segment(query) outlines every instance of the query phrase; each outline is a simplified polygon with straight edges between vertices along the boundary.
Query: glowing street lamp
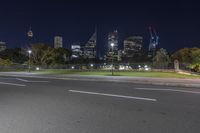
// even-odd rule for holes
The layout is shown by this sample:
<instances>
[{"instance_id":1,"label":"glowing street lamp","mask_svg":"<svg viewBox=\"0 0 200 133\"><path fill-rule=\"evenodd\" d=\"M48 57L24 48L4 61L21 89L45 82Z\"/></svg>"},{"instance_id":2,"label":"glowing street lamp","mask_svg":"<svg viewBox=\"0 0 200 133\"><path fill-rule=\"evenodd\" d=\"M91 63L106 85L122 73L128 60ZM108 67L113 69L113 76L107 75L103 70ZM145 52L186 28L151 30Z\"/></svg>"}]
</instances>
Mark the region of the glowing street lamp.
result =
<instances>
[{"instance_id":1,"label":"glowing street lamp","mask_svg":"<svg viewBox=\"0 0 200 133\"><path fill-rule=\"evenodd\" d=\"M29 65L28 69L30 70L28 70L30 73L31 65L30 58L32 51L30 50L28 50L29 58Z\"/></svg>"},{"instance_id":2,"label":"glowing street lamp","mask_svg":"<svg viewBox=\"0 0 200 133\"><path fill-rule=\"evenodd\" d=\"M90 64L91 67L95 66L93 65L95 64Z\"/></svg>"},{"instance_id":3,"label":"glowing street lamp","mask_svg":"<svg viewBox=\"0 0 200 133\"><path fill-rule=\"evenodd\" d=\"M113 52L114 43L111 43L112 51L112 77L114 75L113 72L113 57L114 53Z\"/></svg>"}]
</instances>

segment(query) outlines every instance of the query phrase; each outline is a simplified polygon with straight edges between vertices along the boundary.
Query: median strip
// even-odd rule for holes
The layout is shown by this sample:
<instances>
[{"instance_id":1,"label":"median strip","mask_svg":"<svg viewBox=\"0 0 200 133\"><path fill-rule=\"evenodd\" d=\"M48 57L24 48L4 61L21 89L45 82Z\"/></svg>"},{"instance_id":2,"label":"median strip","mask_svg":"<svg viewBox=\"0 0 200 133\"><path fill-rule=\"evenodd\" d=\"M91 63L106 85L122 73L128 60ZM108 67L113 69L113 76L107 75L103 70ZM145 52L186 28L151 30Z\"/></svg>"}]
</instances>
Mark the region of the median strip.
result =
<instances>
[{"instance_id":1,"label":"median strip","mask_svg":"<svg viewBox=\"0 0 200 133\"><path fill-rule=\"evenodd\" d=\"M93 95L105 96L112 97L124 98L129 99L143 100L147 101L151 101L155 102L158 100L156 99L147 98L139 97L126 96L122 95L108 94L104 93L90 92L85 91L73 90L69 90L69 92L76 93L86 94Z\"/></svg>"},{"instance_id":2,"label":"median strip","mask_svg":"<svg viewBox=\"0 0 200 133\"><path fill-rule=\"evenodd\" d=\"M4 82L0 82L0 84L8 85L15 86L25 87L27 85L20 84L10 83Z\"/></svg>"}]
</instances>

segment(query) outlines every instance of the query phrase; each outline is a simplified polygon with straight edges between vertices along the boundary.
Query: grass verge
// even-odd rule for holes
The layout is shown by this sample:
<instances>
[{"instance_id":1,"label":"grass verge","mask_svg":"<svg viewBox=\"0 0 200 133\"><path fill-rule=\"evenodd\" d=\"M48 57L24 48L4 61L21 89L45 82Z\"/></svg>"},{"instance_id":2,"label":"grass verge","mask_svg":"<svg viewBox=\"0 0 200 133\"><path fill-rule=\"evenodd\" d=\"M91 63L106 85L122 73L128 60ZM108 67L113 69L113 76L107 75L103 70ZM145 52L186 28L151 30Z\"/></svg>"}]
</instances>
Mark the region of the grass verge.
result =
<instances>
[{"instance_id":1,"label":"grass verge","mask_svg":"<svg viewBox=\"0 0 200 133\"><path fill-rule=\"evenodd\" d=\"M149 72L144 71L146 72L130 71L116 71L118 72L114 72L114 76L125 76L142 77L149 77L166 78L199 78L200 80L200 75L189 75L181 74L173 72L155 72L147 71ZM69 74L86 75L92 75L107 76L111 76L111 72L109 71L86 71L70 70L55 70L50 69L46 70L34 71L34 73L43 74Z\"/></svg>"}]
</instances>

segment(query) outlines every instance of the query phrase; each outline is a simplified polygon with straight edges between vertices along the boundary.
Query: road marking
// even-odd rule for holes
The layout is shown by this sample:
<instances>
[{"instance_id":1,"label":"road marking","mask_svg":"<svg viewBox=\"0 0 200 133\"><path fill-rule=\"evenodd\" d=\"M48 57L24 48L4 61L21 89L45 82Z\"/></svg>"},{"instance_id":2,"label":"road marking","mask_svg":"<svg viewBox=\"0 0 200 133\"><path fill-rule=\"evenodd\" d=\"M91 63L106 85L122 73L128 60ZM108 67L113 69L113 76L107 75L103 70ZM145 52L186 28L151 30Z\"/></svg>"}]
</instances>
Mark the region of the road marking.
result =
<instances>
[{"instance_id":1,"label":"road marking","mask_svg":"<svg viewBox=\"0 0 200 133\"><path fill-rule=\"evenodd\" d=\"M149 88L133 88L139 90L153 91L169 91L176 92L189 93L196 94L200 94L200 92L194 91L181 90L173 89L163 89Z\"/></svg>"},{"instance_id":2,"label":"road marking","mask_svg":"<svg viewBox=\"0 0 200 133\"><path fill-rule=\"evenodd\" d=\"M158 100L156 99L147 98L139 97L126 96L122 95L108 94L104 93L90 92L84 91L72 90L68 90L69 92L76 93L88 94L93 95L107 96L112 97L124 98L129 99L143 100L156 102Z\"/></svg>"},{"instance_id":3,"label":"road marking","mask_svg":"<svg viewBox=\"0 0 200 133\"><path fill-rule=\"evenodd\" d=\"M10 83L4 82L0 82L0 84L9 85L16 86L25 87L27 85L20 84Z\"/></svg>"},{"instance_id":4,"label":"road marking","mask_svg":"<svg viewBox=\"0 0 200 133\"><path fill-rule=\"evenodd\" d=\"M50 81L31 81L20 78L15 78L18 80L24 82L30 82L34 83L38 82L41 83L39 82L43 83L41 82L45 83Z\"/></svg>"},{"instance_id":5,"label":"road marking","mask_svg":"<svg viewBox=\"0 0 200 133\"><path fill-rule=\"evenodd\" d=\"M16 79L14 78L8 78L0 77L0 79Z\"/></svg>"}]
</instances>

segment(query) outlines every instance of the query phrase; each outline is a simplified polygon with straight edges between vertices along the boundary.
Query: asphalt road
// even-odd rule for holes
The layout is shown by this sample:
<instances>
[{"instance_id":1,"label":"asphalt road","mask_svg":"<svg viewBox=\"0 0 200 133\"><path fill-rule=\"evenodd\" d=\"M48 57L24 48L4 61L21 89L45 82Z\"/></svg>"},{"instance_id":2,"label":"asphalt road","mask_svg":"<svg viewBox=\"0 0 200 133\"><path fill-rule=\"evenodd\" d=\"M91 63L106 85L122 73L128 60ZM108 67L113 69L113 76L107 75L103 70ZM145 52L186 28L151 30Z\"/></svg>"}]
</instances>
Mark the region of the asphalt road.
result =
<instances>
[{"instance_id":1,"label":"asphalt road","mask_svg":"<svg viewBox=\"0 0 200 133\"><path fill-rule=\"evenodd\" d=\"M0 77L0 133L200 133L200 89L190 88L182 88L134 84L130 83L103 82L70 80L58 80L30 78L4 78Z\"/></svg>"}]
</instances>

